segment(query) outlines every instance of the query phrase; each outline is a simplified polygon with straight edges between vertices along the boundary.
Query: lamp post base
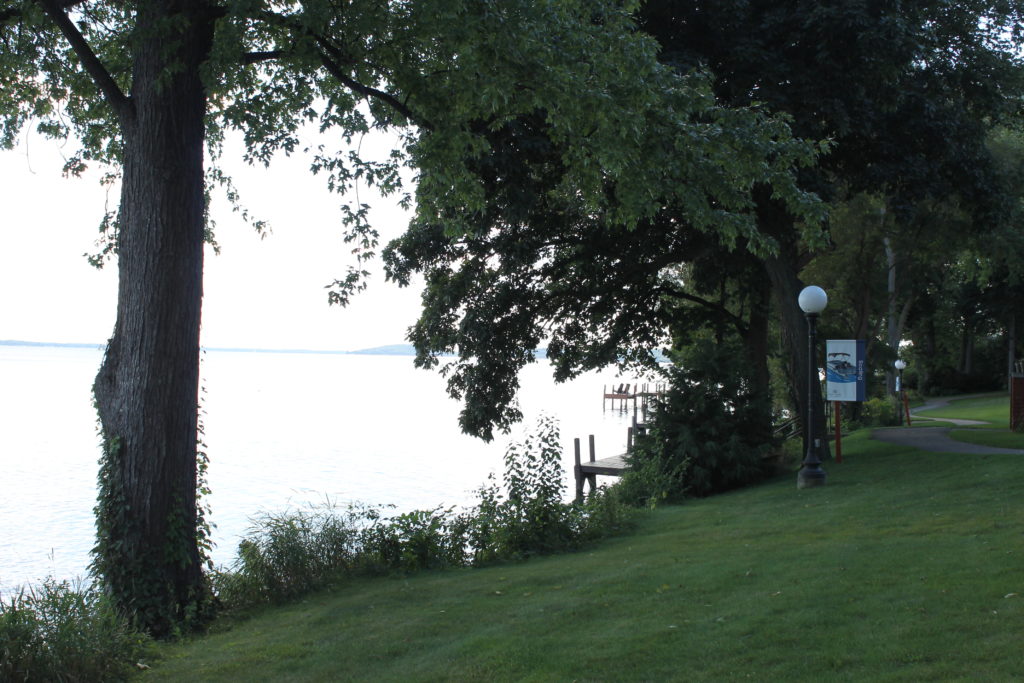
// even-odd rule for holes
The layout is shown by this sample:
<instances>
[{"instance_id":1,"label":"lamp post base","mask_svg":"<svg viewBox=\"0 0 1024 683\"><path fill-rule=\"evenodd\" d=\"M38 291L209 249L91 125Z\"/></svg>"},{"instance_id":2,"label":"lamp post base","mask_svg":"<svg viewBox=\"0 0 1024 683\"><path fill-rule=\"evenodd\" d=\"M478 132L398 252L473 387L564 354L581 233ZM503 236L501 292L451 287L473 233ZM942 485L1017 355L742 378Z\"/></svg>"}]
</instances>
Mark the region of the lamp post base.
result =
<instances>
[{"instance_id":1,"label":"lamp post base","mask_svg":"<svg viewBox=\"0 0 1024 683\"><path fill-rule=\"evenodd\" d=\"M815 466L804 465L798 473L797 482L798 489L816 487L825 485L826 481L826 473L819 465Z\"/></svg>"}]
</instances>

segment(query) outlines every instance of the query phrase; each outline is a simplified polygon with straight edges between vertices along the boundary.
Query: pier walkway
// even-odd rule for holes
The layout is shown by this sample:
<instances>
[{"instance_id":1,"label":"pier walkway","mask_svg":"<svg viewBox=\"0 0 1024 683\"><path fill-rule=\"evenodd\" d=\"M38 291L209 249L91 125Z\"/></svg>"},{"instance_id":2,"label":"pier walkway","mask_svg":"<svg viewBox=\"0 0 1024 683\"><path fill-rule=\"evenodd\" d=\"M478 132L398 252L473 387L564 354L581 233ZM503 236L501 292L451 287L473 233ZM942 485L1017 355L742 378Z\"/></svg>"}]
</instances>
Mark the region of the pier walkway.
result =
<instances>
[{"instance_id":1,"label":"pier walkway","mask_svg":"<svg viewBox=\"0 0 1024 683\"><path fill-rule=\"evenodd\" d=\"M583 501L585 484L589 483L591 493L597 489L596 475L620 477L629 468L627 458L633 447L634 436L646 433L647 425L638 421L635 413L632 426L627 429L627 449L625 453L597 459L594 434L589 436L589 460L582 461L581 444L580 439L574 439L574 463L575 499L579 502Z\"/></svg>"}]
</instances>

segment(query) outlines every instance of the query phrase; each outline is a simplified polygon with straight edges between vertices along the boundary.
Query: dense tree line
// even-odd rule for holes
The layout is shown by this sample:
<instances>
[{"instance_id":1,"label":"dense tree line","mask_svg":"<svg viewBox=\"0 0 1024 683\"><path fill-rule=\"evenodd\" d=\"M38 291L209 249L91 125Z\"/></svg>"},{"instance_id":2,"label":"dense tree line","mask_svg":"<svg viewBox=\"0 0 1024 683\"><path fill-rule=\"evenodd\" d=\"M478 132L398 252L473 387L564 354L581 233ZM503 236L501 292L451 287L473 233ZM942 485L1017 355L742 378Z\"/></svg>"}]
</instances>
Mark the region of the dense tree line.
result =
<instances>
[{"instance_id":1,"label":"dense tree line","mask_svg":"<svg viewBox=\"0 0 1024 683\"><path fill-rule=\"evenodd\" d=\"M638 8L639 27L658 40L658 60L682 74L705 73L719 107L754 107L784 118L796 137L828 148L815 164L797 169L798 191L827 203L831 219L823 226L781 199L773 186L755 181L745 210L756 229L734 238L703 229L673 202L661 199L656 213L621 231L593 212L577 213L536 197L547 182L542 171L558 154L529 143L534 131L526 120L491 147L491 164L502 154L517 155L538 189L529 199L506 194L505 177L493 174L494 193L508 208L477 216L478 228L460 234L441 222L415 225L385 252L393 276L404 283L414 271L427 275L424 312L412 333L421 365L433 366L439 353L459 353L448 385L453 396L465 398L464 426L476 433L501 422L514 397L515 373L543 342L559 379L613 363L623 367L650 365L652 347L673 347L693 366L695 348L720 349L726 343L744 362L698 364L726 369L738 380L751 405L719 416L724 422L742 413L750 453L756 453L780 408L805 416L807 364L806 324L796 296L811 277L832 291L833 303L823 321L823 336L871 339L872 366L889 369L902 339L914 341L923 386L951 388L987 385L993 375L978 372L976 342L1010 329L1012 298L993 294L993 288L1015 286L1019 224L1019 148L1014 146L1022 96L1021 3L777 2L750 0L681 3L653 0ZM685 373L685 393L712 393L726 378ZM821 395L814 386L816 433L824 433ZM692 421L704 420L698 408L677 400L674 418L692 408ZM959 356L949 347L951 330L960 330ZM772 386L773 367L782 375Z\"/></svg>"}]
</instances>

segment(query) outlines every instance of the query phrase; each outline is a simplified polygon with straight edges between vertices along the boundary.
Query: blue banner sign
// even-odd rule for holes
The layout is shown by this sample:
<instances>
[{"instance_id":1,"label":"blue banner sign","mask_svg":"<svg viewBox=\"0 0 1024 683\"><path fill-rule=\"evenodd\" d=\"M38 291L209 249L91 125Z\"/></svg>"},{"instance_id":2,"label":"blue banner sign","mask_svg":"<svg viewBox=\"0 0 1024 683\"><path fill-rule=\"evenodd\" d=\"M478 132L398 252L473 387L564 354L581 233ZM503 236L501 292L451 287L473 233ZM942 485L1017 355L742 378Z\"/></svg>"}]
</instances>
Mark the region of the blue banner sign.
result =
<instances>
[{"instance_id":1,"label":"blue banner sign","mask_svg":"<svg viewBox=\"0 0 1024 683\"><path fill-rule=\"evenodd\" d=\"M866 345L864 340L826 340L826 362L827 400L836 401L864 401L866 390L866 367L865 355Z\"/></svg>"}]
</instances>

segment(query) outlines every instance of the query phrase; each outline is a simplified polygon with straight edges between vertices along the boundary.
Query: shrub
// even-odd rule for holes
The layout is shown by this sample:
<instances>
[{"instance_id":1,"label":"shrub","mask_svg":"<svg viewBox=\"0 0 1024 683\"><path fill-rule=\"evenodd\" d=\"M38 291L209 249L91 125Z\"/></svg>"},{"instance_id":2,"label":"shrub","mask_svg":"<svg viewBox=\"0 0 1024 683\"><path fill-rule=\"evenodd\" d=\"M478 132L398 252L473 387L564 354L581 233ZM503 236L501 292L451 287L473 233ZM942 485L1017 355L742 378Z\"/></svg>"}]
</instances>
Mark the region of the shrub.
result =
<instances>
[{"instance_id":1,"label":"shrub","mask_svg":"<svg viewBox=\"0 0 1024 683\"><path fill-rule=\"evenodd\" d=\"M629 459L631 467L621 479L623 499L634 505L653 505L665 500L674 501L689 497L701 497L754 483L773 472L769 459L773 450L770 419L770 397L754 395L742 361L742 349L727 343L715 344L708 340L698 340L681 353L667 373L670 381L670 390L656 405L649 434L639 440Z\"/></svg>"},{"instance_id":2,"label":"shrub","mask_svg":"<svg viewBox=\"0 0 1024 683\"><path fill-rule=\"evenodd\" d=\"M893 426L899 424L899 411L903 408L894 396L876 397L863 402L860 417L860 424L865 427L876 427Z\"/></svg>"},{"instance_id":3,"label":"shrub","mask_svg":"<svg viewBox=\"0 0 1024 683\"><path fill-rule=\"evenodd\" d=\"M213 578L214 589L221 601L230 606L266 601L287 600L324 586L348 571L356 560L366 526L375 524L380 517L378 509L353 506L340 510L328 499L322 506L274 513L264 513L253 519L253 525L239 543L237 560L231 570L216 572Z\"/></svg>"},{"instance_id":4,"label":"shrub","mask_svg":"<svg viewBox=\"0 0 1024 683\"><path fill-rule=\"evenodd\" d=\"M362 573L378 573L390 571L415 571L465 565L465 541L460 518L452 514L453 508L439 508L431 510L418 510L396 516L366 528L360 538L361 546L357 556L357 563Z\"/></svg>"},{"instance_id":5,"label":"shrub","mask_svg":"<svg viewBox=\"0 0 1024 683\"><path fill-rule=\"evenodd\" d=\"M573 506L574 532L578 546L628 531L636 522L636 509L626 503L617 484L610 487L602 486L588 496L582 505L577 504Z\"/></svg>"},{"instance_id":6,"label":"shrub","mask_svg":"<svg viewBox=\"0 0 1024 683\"><path fill-rule=\"evenodd\" d=\"M539 418L537 431L529 435L524 443L511 443L504 456L504 496L492 480L478 491L481 501L474 511L475 522L470 521L469 547L474 560L479 563L500 559L518 558L565 549L573 545L572 506L563 502L566 488L561 462L561 448L559 431L556 420L546 415Z\"/></svg>"},{"instance_id":7,"label":"shrub","mask_svg":"<svg viewBox=\"0 0 1024 683\"><path fill-rule=\"evenodd\" d=\"M50 578L41 587L25 589L8 599L0 598L0 681L78 681L123 680L128 677L134 665L149 646L149 638L132 628L128 620L116 612L107 598L91 587L83 589L64 581L58 582Z\"/></svg>"},{"instance_id":8,"label":"shrub","mask_svg":"<svg viewBox=\"0 0 1024 683\"><path fill-rule=\"evenodd\" d=\"M599 488L582 504L564 502L566 493L565 475L561 463L561 447L557 422L549 416L541 416L535 431L522 444L511 444L504 457L504 495L492 478L478 493L481 502L468 514L467 544L474 565L502 560L526 558L532 555L574 550L589 542L618 533L630 526L636 517L615 488Z\"/></svg>"}]
</instances>

